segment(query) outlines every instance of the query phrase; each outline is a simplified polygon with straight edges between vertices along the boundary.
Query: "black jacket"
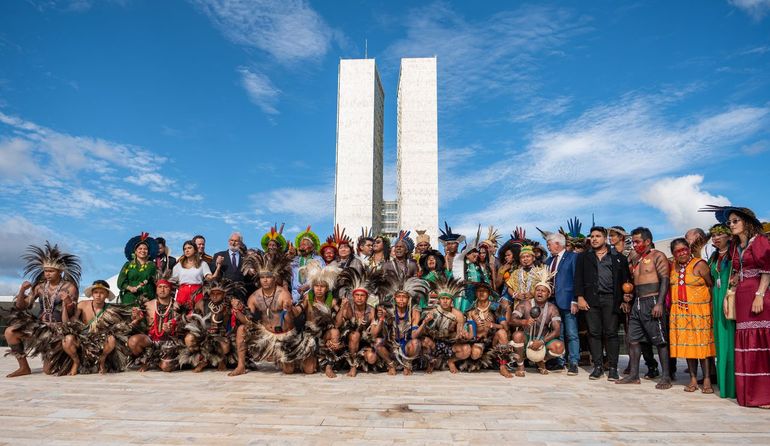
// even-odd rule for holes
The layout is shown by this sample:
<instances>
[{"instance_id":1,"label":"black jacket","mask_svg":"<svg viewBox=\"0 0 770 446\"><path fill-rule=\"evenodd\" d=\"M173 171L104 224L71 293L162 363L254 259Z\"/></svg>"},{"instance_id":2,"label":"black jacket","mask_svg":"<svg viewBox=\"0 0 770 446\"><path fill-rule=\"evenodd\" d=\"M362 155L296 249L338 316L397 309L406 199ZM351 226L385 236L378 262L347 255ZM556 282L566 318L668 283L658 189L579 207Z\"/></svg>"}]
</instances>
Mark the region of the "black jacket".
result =
<instances>
[{"instance_id":1,"label":"black jacket","mask_svg":"<svg viewBox=\"0 0 770 446\"><path fill-rule=\"evenodd\" d=\"M575 297L583 296L587 302L589 306L599 306L598 285L598 262L594 250L588 250L578 256L575 270L574 285L574 289ZM619 254L613 250L609 250L607 254L611 258L612 267L614 307L615 312L620 312L620 306L623 301L623 294L622 285L630 280L630 274L628 262L625 256Z\"/></svg>"}]
</instances>

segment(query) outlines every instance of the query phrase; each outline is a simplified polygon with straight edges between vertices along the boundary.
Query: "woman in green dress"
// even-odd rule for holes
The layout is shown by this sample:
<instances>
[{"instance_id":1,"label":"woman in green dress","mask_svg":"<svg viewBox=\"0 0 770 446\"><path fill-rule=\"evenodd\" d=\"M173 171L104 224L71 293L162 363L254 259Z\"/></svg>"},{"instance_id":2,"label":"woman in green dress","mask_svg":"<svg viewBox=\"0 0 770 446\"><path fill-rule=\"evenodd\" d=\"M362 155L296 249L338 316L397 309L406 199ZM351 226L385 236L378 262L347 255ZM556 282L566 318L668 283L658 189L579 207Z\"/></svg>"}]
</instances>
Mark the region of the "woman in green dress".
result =
<instances>
[{"instance_id":1,"label":"woman in green dress","mask_svg":"<svg viewBox=\"0 0 770 446\"><path fill-rule=\"evenodd\" d=\"M157 270L153 260L158 252L158 243L145 232L129 240L125 248L124 252L128 260L123 266L118 278L117 285L120 291L119 302L129 306L137 306L144 302L155 298L155 282Z\"/></svg>"},{"instance_id":2,"label":"woman in green dress","mask_svg":"<svg viewBox=\"0 0 770 446\"><path fill-rule=\"evenodd\" d=\"M732 267L732 263L729 250L731 233L728 227L722 224L716 224L710 230L712 243L717 250L710 256L709 263L714 284L712 291L712 311L716 352L716 365L720 398L736 398L734 346L735 330L735 321L726 319L724 312L723 305Z\"/></svg>"}]
</instances>

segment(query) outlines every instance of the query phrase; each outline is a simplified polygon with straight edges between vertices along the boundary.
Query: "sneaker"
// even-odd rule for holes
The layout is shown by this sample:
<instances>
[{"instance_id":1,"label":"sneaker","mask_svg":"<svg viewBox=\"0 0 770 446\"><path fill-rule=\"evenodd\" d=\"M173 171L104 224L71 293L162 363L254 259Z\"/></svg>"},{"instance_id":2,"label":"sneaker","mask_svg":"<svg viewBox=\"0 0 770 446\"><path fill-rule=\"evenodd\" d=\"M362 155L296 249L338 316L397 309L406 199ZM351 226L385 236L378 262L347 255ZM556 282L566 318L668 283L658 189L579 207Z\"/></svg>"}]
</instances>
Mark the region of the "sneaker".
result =
<instances>
[{"instance_id":1,"label":"sneaker","mask_svg":"<svg viewBox=\"0 0 770 446\"><path fill-rule=\"evenodd\" d=\"M617 368L609 368L608 375L608 380L611 381L615 381L620 379Z\"/></svg>"},{"instance_id":2,"label":"sneaker","mask_svg":"<svg viewBox=\"0 0 770 446\"><path fill-rule=\"evenodd\" d=\"M595 367L589 376L590 381L591 380L596 380L600 378L604 375L603 368L601 365Z\"/></svg>"},{"instance_id":3,"label":"sneaker","mask_svg":"<svg viewBox=\"0 0 770 446\"><path fill-rule=\"evenodd\" d=\"M577 364L573 364L575 363L571 364L568 367L567 375L569 376L573 376L578 375L578 368Z\"/></svg>"},{"instance_id":4,"label":"sneaker","mask_svg":"<svg viewBox=\"0 0 770 446\"><path fill-rule=\"evenodd\" d=\"M654 367L650 368L648 368L648 372L644 375L644 379L651 380L656 378L661 375L660 374L658 368Z\"/></svg>"}]
</instances>

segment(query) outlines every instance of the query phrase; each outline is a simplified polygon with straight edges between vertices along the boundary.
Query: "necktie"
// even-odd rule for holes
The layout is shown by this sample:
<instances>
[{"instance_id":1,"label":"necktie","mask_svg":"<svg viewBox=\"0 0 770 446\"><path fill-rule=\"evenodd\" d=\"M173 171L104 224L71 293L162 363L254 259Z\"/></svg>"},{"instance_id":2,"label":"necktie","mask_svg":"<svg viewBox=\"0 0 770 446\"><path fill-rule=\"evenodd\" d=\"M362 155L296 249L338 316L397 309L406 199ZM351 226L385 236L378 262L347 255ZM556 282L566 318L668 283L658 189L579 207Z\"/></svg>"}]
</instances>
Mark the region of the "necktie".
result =
<instances>
[{"instance_id":1,"label":"necktie","mask_svg":"<svg viewBox=\"0 0 770 446\"><path fill-rule=\"evenodd\" d=\"M231 263L234 268L237 268L237 262L235 252L232 252L231 255Z\"/></svg>"},{"instance_id":2,"label":"necktie","mask_svg":"<svg viewBox=\"0 0 770 446\"><path fill-rule=\"evenodd\" d=\"M555 255L550 266L550 272L553 273L556 271L558 260L558 254L556 257Z\"/></svg>"}]
</instances>

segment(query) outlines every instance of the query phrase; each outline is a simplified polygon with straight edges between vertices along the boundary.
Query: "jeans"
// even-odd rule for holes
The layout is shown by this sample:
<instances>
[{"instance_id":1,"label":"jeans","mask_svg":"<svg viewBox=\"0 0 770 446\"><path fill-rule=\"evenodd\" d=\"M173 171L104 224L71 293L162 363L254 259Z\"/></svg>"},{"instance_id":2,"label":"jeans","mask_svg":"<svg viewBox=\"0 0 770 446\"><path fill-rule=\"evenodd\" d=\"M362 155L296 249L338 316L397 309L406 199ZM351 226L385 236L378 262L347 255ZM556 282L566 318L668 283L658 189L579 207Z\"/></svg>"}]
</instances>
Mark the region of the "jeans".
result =
<instances>
[{"instance_id":1,"label":"jeans","mask_svg":"<svg viewBox=\"0 0 770 446\"><path fill-rule=\"evenodd\" d=\"M610 368L617 368L619 352L619 339L618 334L619 320L615 308L614 299L613 295L599 295L599 305L590 307L586 315L589 332L589 343L592 359L594 366L602 366L603 360L603 338L606 338L606 347L609 365Z\"/></svg>"},{"instance_id":2,"label":"jeans","mask_svg":"<svg viewBox=\"0 0 770 446\"><path fill-rule=\"evenodd\" d=\"M566 356L568 364L578 364L580 356L580 344L578 334L578 322L577 315L573 315L570 310L566 310L558 309L562 318L560 339L565 343L567 354ZM562 359L562 364L565 362Z\"/></svg>"}]
</instances>

